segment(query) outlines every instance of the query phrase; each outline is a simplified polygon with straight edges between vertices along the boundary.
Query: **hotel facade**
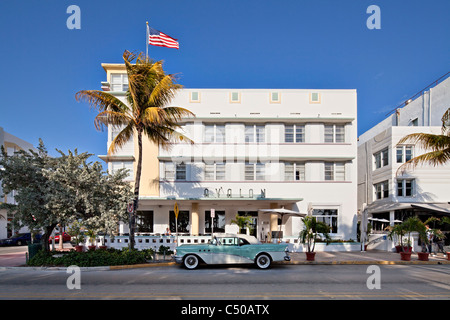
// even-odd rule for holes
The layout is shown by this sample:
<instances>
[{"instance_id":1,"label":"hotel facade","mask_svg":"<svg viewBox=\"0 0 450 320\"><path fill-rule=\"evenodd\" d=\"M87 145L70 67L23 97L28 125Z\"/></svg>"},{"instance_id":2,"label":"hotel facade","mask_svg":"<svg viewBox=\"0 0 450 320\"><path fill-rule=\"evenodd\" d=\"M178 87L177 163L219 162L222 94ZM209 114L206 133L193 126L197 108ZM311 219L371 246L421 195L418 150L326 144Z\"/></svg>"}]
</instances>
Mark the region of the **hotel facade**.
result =
<instances>
[{"instance_id":1,"label":"hotel facade","mask_svg":"<svg viewBox=\"0 0 450 320\"><path fill-rule=\"evenodd\" d=\"M442 134L442 116L450 108L450 77L443 77L418 93L414 98L407 101L392 114L359 137L358 148L358 208L361 213L365 212L376 231L382 232L387 226L403 221L410 216L417 216L424 221L431 216L440 217L450 215L450 196L449 192L450 170L450 164L434 166L426 164L404 171L399 169L403 164L412 158L428 151L413 143L398 144L401 138L413 133L429 133L437 135ZM389 250L394 244L381 244Z\"/></svg>"},{"instance_id":2,"label":"hotel facade","mask_svg":"<svg viewBox=\"0 0 450 320\"><path fill-rule=\"evenodd\" d=\"M185 143L175 143L169 150L165 150L143 138L143 156L138 217L137 234L164 234L168 228L172 234L176 231L174 205L179 206L178 233L198 237L215 232L238 233L238 227L233 221L237 215L251 217L251 227L246 231L262 241L271 241L275 231L282 231L282 240L296 242L303 225L300 217L286 216L281 220L279 215L264 213L261 209L282 208L313 215L330 225L332 238L356 241L357 211L357 105L356 90L300 89L181 89L170 104L186 108L194 113L195 117L183 119L181 132L194 141L193 145ZM111 172L120 168L130 169L129 180L133 182L137 156L137 138L114 154L100 155ZM120 64L102 64L108 79L102 83L102 89L112 93L124 101L127 88L127 78L124 66ZM108 127L108 147L120 128ZM126 234L129 230L127 224L120 224L119 234Z\"/></svg>"}]
</instances>

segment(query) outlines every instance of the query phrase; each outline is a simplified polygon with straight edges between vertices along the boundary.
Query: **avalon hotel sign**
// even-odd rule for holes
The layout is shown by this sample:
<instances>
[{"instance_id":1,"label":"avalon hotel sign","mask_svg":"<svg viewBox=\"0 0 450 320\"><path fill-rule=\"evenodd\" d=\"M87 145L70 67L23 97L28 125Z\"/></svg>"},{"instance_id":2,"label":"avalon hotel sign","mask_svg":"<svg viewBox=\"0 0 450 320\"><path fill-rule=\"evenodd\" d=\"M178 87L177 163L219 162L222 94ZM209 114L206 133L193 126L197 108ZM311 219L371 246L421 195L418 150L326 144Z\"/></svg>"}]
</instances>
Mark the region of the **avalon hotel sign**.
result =
<instances>
[{"instance_id":1,"label":"avalon hotel sign","mask_svg":"<svg viewBox=\"0 0 450 320\"><path fill-rule=\"evenodd\" d=\"M143 164L141 178L137 233L162 234L169 229L173 234L177 228L180 234L203 235L213 232L237 232L237 227L232 221L238 216L251 216L252 224L248 232L263 241L270 239L271 232L281 230L285 239L296 238L302 229L301 218L293 216L281 219L275 214L263 213L261 209L284 208L313 215L330 225L332 238L345 240L356 239L357 201L357 153L356 90L323 89L182 89L176 95L170 105L185 107L195 114L196 118L184 118L181 123L181 132L192 140L195 144L177 143L168 151L143 139ZM130 169L129 181L133 180L137 156L137 138L122 147L117 153L99 157L107 162L110 172L122 168ZM102 64L106 74L106 81L102 83L102 90L110 91L126 103L127 75L123 64ZM120 129L109 126L107 148ZM117 232L126 234L129 230L127 224L121 224ZM179 205L179 217L175 220L174 203Z\"/></svg>"}]
</instances>

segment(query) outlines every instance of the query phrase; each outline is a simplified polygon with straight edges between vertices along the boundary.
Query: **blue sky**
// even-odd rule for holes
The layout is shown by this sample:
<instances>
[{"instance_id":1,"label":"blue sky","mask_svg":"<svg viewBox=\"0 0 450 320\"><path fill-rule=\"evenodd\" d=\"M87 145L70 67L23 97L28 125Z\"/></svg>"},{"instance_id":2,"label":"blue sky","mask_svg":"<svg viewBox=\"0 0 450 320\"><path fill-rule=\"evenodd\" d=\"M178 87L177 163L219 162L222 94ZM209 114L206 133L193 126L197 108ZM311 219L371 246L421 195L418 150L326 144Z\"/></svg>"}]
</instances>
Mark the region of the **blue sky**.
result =
<instances>
[{"instance_id":1,"label":"blue sky","mask_svg":"<svg viewBox=\"0 0 450 320\"><path fill-rule=\"evenodd\" d=\"M1 0L0 5L0 62L1 66L0 89L0 125L8 132L37 145L39 137L43 139L51 154L56 154L55 149L86 151L97 155L106 153L106 133L96 131L93 124L95 113L87 104L76 102L74 96L77 91L85 89L98 89L106 77L101 62L121 63L124 50L145 51L145 22L180 41L180 50L150 46L149 53L152 58L165 61L165 70L170 73L179 73L179 82L188 88L305 88L358 89L358 135L364 132L385 118L387 113L411 96L450 70L450 1L446 0L338 0L279 0L275 1L257 0L170 0L164 1L142 0L117 1L111 0L70 0L21 1ZM67 7L73 4L81 8L81 30L70 30L66 27ZM381 30L369 30L366 25L368 5L379 5L381 12Z\"/></svg>"}]
</instances>

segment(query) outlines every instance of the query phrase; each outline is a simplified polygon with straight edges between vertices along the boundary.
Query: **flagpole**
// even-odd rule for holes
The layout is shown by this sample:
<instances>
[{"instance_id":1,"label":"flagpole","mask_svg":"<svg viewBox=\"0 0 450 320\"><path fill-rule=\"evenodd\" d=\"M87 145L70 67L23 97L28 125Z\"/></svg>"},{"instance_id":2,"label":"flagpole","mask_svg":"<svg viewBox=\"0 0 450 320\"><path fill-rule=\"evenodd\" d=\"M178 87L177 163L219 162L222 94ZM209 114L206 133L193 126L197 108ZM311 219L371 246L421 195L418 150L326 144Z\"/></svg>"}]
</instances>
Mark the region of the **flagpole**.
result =
<instances>
[{"instance_id":1,"label":"flagpole","mask_svg":"<svg viewBox=\"0 0 450 320\"><path fill-rule=\"evenodd\" d=\"M147 27L146 32L147 37L146 35L146 62L148 62L148 52L149 36L149 31L148 20L146 23Z\"/></svg>"}]
</instances>

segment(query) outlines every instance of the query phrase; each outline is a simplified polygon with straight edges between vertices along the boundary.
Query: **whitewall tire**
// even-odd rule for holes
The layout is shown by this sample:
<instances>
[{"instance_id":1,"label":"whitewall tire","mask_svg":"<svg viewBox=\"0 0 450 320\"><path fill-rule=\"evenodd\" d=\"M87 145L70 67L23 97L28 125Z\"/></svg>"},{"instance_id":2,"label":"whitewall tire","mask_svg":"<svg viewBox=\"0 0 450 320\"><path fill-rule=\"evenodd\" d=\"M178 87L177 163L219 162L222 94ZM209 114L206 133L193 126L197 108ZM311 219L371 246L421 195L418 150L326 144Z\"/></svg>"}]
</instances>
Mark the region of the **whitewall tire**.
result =
<instances>
[{"instance_id":1,"label":"whitewall tire","mask_svg":"<svg viewBox=\"0 0 450 320\"><path fill-rule=\"evenodd\" d=\"M199 259L196 255L190 254L186 256L183 261L183 264L187 269L192 270L198 267L199 263Z\"/></svg>"},{"instance_id":2,"label":"whitewall tire","mask_svg":"<svg viewBox=\"0 0 450 320\"><path fill-rule=\"evenodd\" d=\"M260 269L266 269L270 267L271 263L271 259L269 255L264 253L265 254L262 254L258 255L255 261L256 266Z\"/></svg>"}]
</instances>

